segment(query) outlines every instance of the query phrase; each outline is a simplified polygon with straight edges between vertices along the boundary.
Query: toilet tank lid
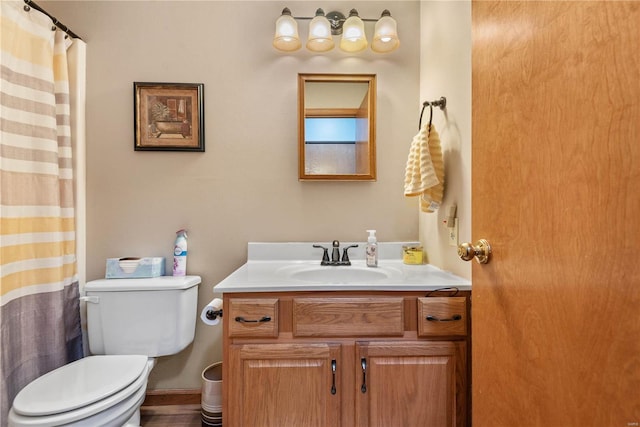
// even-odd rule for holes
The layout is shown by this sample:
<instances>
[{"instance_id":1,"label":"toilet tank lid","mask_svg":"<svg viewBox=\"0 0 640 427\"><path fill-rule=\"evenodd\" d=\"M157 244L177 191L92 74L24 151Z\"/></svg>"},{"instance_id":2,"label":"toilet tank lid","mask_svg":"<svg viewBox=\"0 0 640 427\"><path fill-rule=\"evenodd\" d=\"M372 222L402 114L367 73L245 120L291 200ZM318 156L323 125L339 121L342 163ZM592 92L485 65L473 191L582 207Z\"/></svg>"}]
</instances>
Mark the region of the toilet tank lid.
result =
<instances>
[{"instance_id":1,"label":"toilet tank lid","mask_svg":"<svg viewBox=\"0 0 640 427\"><path fill-rule=\"evenodd\" d=\"M105 292L128 291L163 290L177 290L188 289L201 283L201 276L160 276L152 278L136 278L114 279L100 279L87 282L84 286L85 292L98 291Z\"/></svg>"}]
</instances>

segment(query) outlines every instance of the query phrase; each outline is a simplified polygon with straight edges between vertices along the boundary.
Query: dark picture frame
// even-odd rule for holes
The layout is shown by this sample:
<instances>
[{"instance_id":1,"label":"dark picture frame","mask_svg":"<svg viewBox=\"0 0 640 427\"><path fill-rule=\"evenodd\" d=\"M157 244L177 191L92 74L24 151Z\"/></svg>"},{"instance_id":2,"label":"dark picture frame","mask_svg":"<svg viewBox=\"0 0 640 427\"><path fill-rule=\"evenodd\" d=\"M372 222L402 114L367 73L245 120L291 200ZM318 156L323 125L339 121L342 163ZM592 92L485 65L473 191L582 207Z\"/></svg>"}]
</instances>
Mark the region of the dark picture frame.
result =
<instances>
[{"instance_id":1,"label":"dark picture frame","mask_svg":"<svg viewBox=\"0 0 640 427\"><path fill-rule=\"evenodd\" d=\"M204 83L168 83L134 82L134 124L135 130L134 151L187 151L204 152Z\"/></svg>"}]
</instances>

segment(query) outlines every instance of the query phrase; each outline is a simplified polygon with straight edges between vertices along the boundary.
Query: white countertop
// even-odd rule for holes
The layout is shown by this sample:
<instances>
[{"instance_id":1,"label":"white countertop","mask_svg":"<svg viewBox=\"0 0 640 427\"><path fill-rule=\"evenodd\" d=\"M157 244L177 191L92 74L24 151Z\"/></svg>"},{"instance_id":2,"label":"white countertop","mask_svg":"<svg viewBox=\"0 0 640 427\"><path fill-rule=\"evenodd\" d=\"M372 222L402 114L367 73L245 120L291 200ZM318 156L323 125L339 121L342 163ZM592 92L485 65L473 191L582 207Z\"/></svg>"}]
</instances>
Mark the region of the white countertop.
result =
<instances>
[{"instance_id":1,"label":"white countertop","mask_svg":"<svg viewBox=\"0 0 640 427\"><path fill-rule=\"evenodd\" d=\"M378 248L379 256L378 267L366 267L364 259L364 242L356 242L360 247L348 250L352 266L320 266L323 250L312 247L312 242L270 243L252 243L248 244L248 261L214 287L214 292L221 293L246 292L322 291L408 291L431 290L447 287L454 287L460 290L472 290L470 281L430 265L407 265L402 262L402 245L407 242L381 242ZM340 245L342 255L342 249L353 242L345 242ZM326 247L331 247L331 243L317 242Z\"/></svg>"}]
</instances>

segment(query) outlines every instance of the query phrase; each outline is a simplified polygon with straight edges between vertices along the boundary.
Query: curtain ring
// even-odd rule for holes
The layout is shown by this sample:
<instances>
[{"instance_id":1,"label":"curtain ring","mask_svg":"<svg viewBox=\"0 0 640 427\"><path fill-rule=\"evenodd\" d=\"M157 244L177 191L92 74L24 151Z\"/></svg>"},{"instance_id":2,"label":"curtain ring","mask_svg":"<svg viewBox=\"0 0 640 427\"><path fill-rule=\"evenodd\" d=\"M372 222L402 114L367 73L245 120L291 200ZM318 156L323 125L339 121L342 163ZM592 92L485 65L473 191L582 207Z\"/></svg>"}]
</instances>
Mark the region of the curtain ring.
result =
<instances>
[{"instance_id":1,"label":"curtain ring","mask_svg":"<svg viewBox=\"0 0 640 427\"><path fill-rule=\"evenodd\" d=\"M23 7L23 9L25 12L29 12L31 9L31 7L25 4Z\"/></svg>"}]
</instances>

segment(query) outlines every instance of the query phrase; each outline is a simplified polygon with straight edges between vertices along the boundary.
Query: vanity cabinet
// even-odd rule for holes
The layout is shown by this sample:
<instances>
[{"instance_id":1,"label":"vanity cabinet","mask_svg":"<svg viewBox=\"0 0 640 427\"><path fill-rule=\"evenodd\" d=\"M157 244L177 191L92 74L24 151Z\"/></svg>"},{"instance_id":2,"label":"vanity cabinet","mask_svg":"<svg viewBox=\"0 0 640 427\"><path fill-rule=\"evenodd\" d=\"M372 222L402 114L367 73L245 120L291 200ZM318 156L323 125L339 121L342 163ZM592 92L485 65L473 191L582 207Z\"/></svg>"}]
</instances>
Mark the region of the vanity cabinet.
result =
<instances>
[{"instance_id":1,"label":"vanity cabinet","mask_svg":"<svg viewBox=\"0 0 640 427\"><path fill-rule=\"evenodd\" d=\"M456 404L458 400L464 402L463 390L458 389L465 387L465 380L456 383L456 374L466 373L466 354L464 342L409 342L382 342L356 343L358 356L362 370L359 374L360 393L357 393L356 414L356 426L408 426L447 426L464 425L464 406L457 412Z\"/></svg>"},{"instance_id":2,"label":"vanity cabinet","mask_svg":"<svg viewBox=\"0 0 640 427\"><path fill-rule=\"evenodd\" d=\"M418 427L453 426L469 426L470 330L470 292L462 292L455 297L426 297L424 292L289 292L224 294L224 337L223 410L226 427L341 426Z\"/></svg>"},{"instance_id":3,"label":"vanity cabinet","mask_svg":"<svg viewBox=\"0 0 640 427\"><path fill-rule=\"evenodd\" d=\"M340 426L341 401L337 391L341 384L334 378L340 358L340 346L335 344L311 343L305 344L263 343L231 345L228 361L229 369L224 381L225 396L230 402L229 412L223 411L226 426L296 426L315 427Z\"/></svg>"}]
</instances>

